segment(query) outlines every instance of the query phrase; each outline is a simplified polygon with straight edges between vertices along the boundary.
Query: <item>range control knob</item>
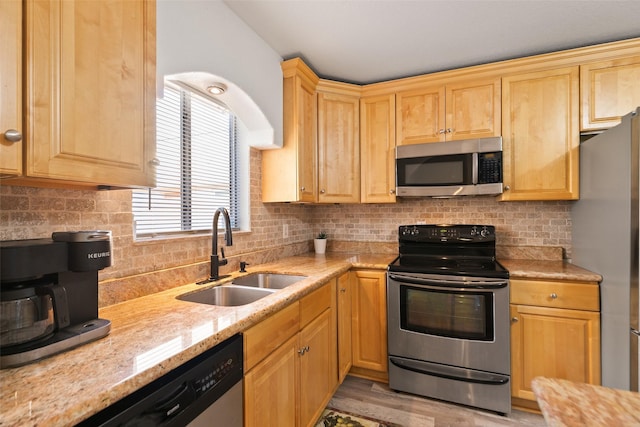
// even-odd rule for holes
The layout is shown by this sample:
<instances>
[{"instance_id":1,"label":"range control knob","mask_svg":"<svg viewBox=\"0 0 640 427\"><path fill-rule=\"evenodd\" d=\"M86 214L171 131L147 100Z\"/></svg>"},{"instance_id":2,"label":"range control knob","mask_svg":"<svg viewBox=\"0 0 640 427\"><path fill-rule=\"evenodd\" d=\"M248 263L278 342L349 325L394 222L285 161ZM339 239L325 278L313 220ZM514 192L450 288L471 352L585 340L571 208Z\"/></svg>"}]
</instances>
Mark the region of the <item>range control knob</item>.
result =
<instances>
[{"instance_id":1,"label":"range control knob","mask_svg":"<svg viewBox=\"0 0 640 427\"><path fill-rule=\"evenodd\" d=\"M485 227L484 226L480 232L480 235L483 237L487 237L490 233L490 232L486 226Z\"/></svg>"}]
</instances>

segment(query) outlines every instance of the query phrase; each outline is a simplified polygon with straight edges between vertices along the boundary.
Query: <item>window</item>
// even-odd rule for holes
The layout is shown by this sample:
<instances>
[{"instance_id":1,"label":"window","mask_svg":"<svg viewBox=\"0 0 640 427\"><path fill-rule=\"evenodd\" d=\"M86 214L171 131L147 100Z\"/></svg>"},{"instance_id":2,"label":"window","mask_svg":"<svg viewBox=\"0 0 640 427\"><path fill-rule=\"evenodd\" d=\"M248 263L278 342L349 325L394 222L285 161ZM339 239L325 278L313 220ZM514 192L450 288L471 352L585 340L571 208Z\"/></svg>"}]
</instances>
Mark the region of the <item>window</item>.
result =
<instances>
[{"instance_id":1,"label":"window","mask_svg":"<svg viewBox=\"0 0 640 427\"><path fill-rule=\"evenodd\" d=\"M211 229L213 216L217 208L226 207L229 211L232 227L236 229L238 222L236 117L226 109L199 93L166 82L164 89L164 97L157 100L157 157L160 163L156 168L157 187L146 190L134 190L132 201L136 236L141 237L163 234L192 232Z\"/></svg>"}]
</instances>

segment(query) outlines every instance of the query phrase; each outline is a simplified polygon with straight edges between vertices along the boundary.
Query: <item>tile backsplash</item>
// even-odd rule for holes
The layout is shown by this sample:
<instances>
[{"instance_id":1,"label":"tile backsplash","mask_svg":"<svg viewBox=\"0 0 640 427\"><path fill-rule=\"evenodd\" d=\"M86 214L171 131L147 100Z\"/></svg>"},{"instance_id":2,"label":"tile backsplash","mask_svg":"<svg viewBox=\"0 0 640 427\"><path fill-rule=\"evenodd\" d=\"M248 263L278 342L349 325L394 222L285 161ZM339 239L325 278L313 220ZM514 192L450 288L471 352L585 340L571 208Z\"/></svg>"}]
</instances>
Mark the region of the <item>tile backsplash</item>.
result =
<instances>
[{"instance_id":1,"label":"tile backsplash","mask_svg":"<svg viewBox=\"0 0 640 427\"><path fill-rule=\"evenodd\" d=\"M398 225L420 223L471 223L496 225L499 246L527 246L561 248L569 255L571 250L570 202L499 202L493 197L470 197L454 199L400 198L396 204L306 205L277 203L265 204L261 202L260 174L260 151L251 149L251 230L234 234L234 246L225 249L227 257L237 260L241 256L248 261L253 256L263 260L266 252L294 254L308 250L311 239L321 230L327 232L330 241L339 242L333 248L346 248L350 242L356 247L376 248L364 242L380 243L386 249L397 240ZM148 241L135 241L133 234L133 216L131 210L131 190L93 191L10 186L10 181L2 181L0 188L0 240L7 240L50 237L52 231L71 231L93 229L111 230L113 235L113 266L100 272L100 281L130 277L193 264L206 264L211 251L211 237L207 235ZM189 282L198 277L183 277Z\"/></svg>"}]
</instances>

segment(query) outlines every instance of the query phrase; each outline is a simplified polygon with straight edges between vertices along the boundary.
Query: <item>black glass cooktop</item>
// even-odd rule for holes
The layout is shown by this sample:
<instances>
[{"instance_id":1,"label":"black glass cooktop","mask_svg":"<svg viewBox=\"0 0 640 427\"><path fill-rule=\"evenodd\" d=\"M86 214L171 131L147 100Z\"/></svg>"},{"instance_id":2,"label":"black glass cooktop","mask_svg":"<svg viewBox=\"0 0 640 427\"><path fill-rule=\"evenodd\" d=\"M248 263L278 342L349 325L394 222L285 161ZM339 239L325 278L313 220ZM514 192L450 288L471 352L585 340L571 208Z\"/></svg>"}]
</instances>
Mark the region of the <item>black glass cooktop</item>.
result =
<instances>
[{"instance_id":1,"label":"black glass cooktop","mask_svg":"<svg viewBox=\"0 0 640 427\"><path fill-rule=\"evenodd\" d=\"M499 278L508 278L510 273L498 262L494 260L458 259L440 259L418 256L407 255L403 256L401 255L389 265L388 270L391 272L401 272L431 274L446 274L460 276Z\"/></svg>"},{"instance_id":2,"label":"black glass cooktop","mask_svg":"<svg viewBox=\"0 0 640 427\"><path fill-rule=\"evenodd\" d=\"M408 225L399 227L399 256L387 267L390 272L420 273L427 274L443 274L461 276L496 278L509 278L509 272L495 258L495 230L493 226L479 225L422 225Z\"/></svg>"}]
</instances>

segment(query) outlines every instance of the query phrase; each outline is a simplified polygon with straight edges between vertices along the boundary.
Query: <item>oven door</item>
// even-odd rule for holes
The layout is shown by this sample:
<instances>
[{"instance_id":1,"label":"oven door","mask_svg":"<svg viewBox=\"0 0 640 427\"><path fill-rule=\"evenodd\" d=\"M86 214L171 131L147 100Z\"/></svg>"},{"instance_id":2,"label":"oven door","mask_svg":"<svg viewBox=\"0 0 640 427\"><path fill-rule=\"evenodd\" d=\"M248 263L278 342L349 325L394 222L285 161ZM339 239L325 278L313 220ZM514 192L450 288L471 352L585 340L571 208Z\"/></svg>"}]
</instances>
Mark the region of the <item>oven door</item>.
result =
<instances>
[{"instance_id":1,"label":"oven door","mask_svg":"<svg viewBox=\"0 0 640 427\"><path fill-rule=\"evenodd\" d=\"M508 375L510 374L509 303L508 279L481 278L389 272L387 281L388 291L388 347L390 356L395 356L422 361Z\"/></svg>"}]
</instances>

